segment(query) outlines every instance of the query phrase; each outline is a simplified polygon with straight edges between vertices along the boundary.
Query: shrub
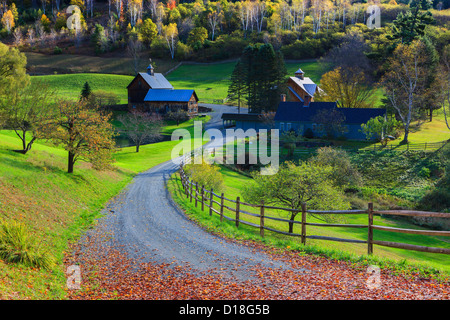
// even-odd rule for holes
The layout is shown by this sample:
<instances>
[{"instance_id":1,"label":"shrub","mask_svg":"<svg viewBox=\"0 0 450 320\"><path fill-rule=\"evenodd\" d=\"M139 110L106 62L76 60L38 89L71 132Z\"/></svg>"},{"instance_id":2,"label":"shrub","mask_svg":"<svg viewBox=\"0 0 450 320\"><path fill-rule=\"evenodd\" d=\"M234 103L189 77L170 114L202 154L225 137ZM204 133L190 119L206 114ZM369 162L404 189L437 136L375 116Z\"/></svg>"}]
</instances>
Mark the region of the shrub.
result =
<instances>
[{"instance_id":1,"label":"shrub","mask_svg":"<svg viewBox=\"0 0 450 320\"><path fill-rule=\"evenodd\" d=\"M223 189L223 178L221 174L217 165L209 164L204 161L200 164L189 164L184 167L185 173L189 176L191 181L198 184L199 188L202 186L209 190L220 191Z\"/></svg>"},{"instance_id":2,"label":"shrub","mask_svg":"<svg viewBox=\"0 0 450 320\"><path fill-rule=\"evenodd\" d=\"M30 233L28 229L22 224L15 221L2 221L0 224L0 257L7 262L16 263L20 263L29 266L37 267L46 269L50 269L54 264L54 258L47 253L41 250L36 240Z\"/></svg>"},{"instance_id":3,"label":"shrub","mask_svg":"<svg viewBox=\"0 0 450 320\"><path fill-rule=\"evenodd\" d=\"M426 167L422 167L419 172L419 174L421 177L428 178L430 177L430 169Z\"/></svg>"},{"instance_id":4,"label":"shrub","mask_svg":"<svg viewBox=\"0 0 450 320\"><path fill-rule=\"evenodd\" d=\"M331 166L332 170L331 177L335 181L335 185L341 188L345 188L351 186L358 186L362 184L362 178L359 172L351 162L350 158L347 152L341 149L330 147L322 147L317 150L317 155L310 160L317 165L326 166Z\"/></svg>"},{"instance_id":5,"label":"shrub","mask_svg":"<svg viewBox=\"0 0 450 320\"><path fill-rule=\"evenodd\" d=\"M54 53L55 55L62 54L62 49L57 46L55 46L53 54Z\"/></svg>"}]
</instances>

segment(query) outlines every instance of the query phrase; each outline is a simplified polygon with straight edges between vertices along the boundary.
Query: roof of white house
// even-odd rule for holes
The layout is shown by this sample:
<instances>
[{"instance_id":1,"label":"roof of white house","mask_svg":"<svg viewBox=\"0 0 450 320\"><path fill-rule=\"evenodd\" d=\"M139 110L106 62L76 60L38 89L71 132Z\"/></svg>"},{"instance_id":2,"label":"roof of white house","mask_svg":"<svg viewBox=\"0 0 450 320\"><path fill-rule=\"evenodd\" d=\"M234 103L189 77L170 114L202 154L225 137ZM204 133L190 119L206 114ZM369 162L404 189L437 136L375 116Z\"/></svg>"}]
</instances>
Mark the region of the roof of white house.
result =
<instances>
[{"instance_id":1,"label":"roof of white house","mask_svg":"<svg viewBox=\"0 0 450 320\"><path fill-rule=\"evenodd\" d=\"M159 73L155 73L152 75L149 74L144 72L139 73L152 89L173 89L173 87L170 83L164 76L163 74Z\"/></svg>"}]
</instances>

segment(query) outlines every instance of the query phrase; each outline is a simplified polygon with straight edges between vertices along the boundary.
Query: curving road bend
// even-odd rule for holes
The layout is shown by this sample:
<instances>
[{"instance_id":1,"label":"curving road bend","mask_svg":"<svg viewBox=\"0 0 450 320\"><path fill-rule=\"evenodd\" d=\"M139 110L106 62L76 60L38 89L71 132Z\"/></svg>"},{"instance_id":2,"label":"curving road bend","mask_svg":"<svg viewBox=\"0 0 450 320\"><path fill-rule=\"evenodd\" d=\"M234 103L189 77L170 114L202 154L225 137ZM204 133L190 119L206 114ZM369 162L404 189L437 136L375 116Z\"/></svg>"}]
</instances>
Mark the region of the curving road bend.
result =
<instances>
[{"instance_id":1,"label":"curving road bend","mask_svg":"<svg viewBox=\"0 0 450 320\"><path fill-rule=\"evenodd\" d=\"M259 266L274 268L290 268L277 261L272 261L269 256L245 245L233 242L207 232L186 217L173 201L168 192L166 184L171 175L178 169L178 164L168 161L136 176L133 181L105 210L106 215L98 222L109 235L109 244L124 251L131 258L144 262L165 263L189 266L192 272L206 272L242 280L248 280L250 276L249 270L254 267ZM226 112L236 112L236 108L225 106L211 106L214 110L211 120L206 127L222 129L221 113Z\"/></svg>"}]
</instances>

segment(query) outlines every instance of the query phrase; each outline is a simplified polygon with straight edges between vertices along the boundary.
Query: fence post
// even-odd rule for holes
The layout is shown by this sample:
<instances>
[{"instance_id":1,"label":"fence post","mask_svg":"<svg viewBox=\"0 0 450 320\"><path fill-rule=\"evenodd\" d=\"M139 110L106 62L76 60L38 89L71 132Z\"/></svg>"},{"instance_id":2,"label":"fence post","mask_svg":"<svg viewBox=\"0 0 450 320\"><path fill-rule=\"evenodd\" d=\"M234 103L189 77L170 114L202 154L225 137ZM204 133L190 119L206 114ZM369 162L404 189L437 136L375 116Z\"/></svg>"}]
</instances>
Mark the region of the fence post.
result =
<instances>
[{"instance_id":1,"label":"fence post","mask_svg":"<svg viewBox=\"0 0 450 320\"><path fill-rule=\"evenodd\" d=\"M264 200L261 201L260 214L260 236L263 237L264 237L264 216L265 212L264 207Z\"/></svg>"},{"instance_id":2,"label":"fence post","mask_svg":"<svg viewBox=\"0 0 450 320\"><path fill-rule=\"evenodd\" d=\"M212 216L213 200L213 187L210 191L210 202L209 211L209 215Z\"/></svg>"},{"instance_id":3,"label":"fence post","mask_svg":"<svg viewBox=\"0 0 450 320\"><path fill-rule=\"evenodd\" d=\"M424 150L426 150L427 146L427 142L425 142L425 145Z\"/></svg>"},{"instance_id":4,"label":"fence post","mask_svg":"<svg viewBox=\"0 0 450 320\"><path fill-rule=\"evenodd\" d=\"M190 180L190 201L192 204L192 200L193 188L193 184Z\"/></svg>"},{"instance_id":5,"label":"fence post","mask_svg":"<svg viewBox=\"0 0 450 320\"><path fill-rule=\"evenodd\" d=\"M202 185L201 190L201 210L204 211L204 185Z\"/></svg>"},{"instance_id":6,"label":"fence post","mask_svg":"<svg viewBox=\"0 0 450 320\"><path fill-rule=\"evenodd\" d=\"M370 256L373 252L373 227L372 229L373 221L373 203L369 203L368 206L368 242L367 240L368 246L368 253Z\"/></svg>"},{"instance_id":7,"label":"fence post","mask_svg":"<svg viewBox=\"0 0 450 320\"><path fill-rule=\"evenodd\" d=\"M240 198L239 195L236 199L236 227L239 227L239 219L240 203Z\"/></svg>"},{"instance_id":8,"label":"fence post","mask_svg":"<svg viewBox=\"0 0 450 320\"><path fill-rule=\"evenodd\" d=\"M223 218L224 202L224 193L221 193L221 197L220 212L220 222L223 222Z\"/></svg>"},{"instance_id":9,"label":"fence post","mask_svg":"<svg viewBox=\"0 0 450 320\"><path fill-rule=\"evenodd\" d=\"M197 207L198 199L198 184L196 181L195 199L195 207Z\"/></svg>"},{"instance_id":10,"label":"fence post","mask_svg":"<svg viewBox=\"0 0 450 320\"><path fill-rule=\"evenodd\" d=\"M301 226L301 241L304 246L306 243L306 211L307 213L306 207L306 203L302 203L301 207L302 209Z\"/></svg>"}]
</instances>

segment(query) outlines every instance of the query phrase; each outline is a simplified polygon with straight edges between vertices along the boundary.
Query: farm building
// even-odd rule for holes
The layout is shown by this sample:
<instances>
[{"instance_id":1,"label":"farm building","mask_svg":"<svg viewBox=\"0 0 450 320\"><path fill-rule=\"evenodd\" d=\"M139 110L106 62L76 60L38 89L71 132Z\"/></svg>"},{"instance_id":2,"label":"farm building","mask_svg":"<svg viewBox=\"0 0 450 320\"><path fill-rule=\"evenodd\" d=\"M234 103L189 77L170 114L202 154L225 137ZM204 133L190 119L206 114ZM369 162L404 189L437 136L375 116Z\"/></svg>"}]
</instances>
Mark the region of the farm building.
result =
<instances>
[{"instance_id":1,"label":"farm building","mask_svg":"<svg viewBox=\"0 0 450 320\"><path fill-rule=\"evenodd\" d=\"M314 95L318 92L322 91L309 77L305 77L303 72L300 68L295 72L295 76L289 78L287 82L288 92L288 101L309 103L314 101Z\"/></svg>"},{"instance_id":2,"label":"farm building","mask_svg":"<svg viewBox=\"0 0 450 320\"><path fill-rule=\"evenodd\" d=\"M361 131L361 124L365 123L372 118L385 115L385 109L373 108L337 108L337 102L314 102L314 95L319 92L323 92L310 78L304 77L304 72L299 68L296 72L294 77L290 77L287 82L288 86L287 94L282 94L272 125L275 129L279 129L281 133L289 131L293 131L300 135L304 136L307 130L315 137L326 137L330 132L326 126L327 120L331 122L334 114L341 118L341 122L340 127L343 131L334 133L334 137L342 137L352 140L365 140L366 136ZM222 118L224 127L234 126L238 129L253 129L257 130L264 129L271 129L271 126L263 121L260 114L233 114L223 113ZM323 119L319 124L317 113L324 115L330 119Z\"/></svg>"},{"instance_id":3,"label":"farm building","mask_svg":"<svg viewBox=\"0 0 450 320\"><path fill-rule=\"evenodd\" d=\"M175 111L181 109L187 111L191 117L197 115L198 111L198 97L194 90L175 89L165 77L160 73L155 73L153 68L150 64L146 73L142 72L137 74L136 76L127 87L128 93L128 105L129 109L139 108L145 111L154 112L164 114L170 111Z\"/></svg>"},{"instance_id":4,"label":"farm building","mask_svg":"<svg viewBox=\"0 0 450 320\"><path fill-rule=\"evenodd\" d=\"M365 135L361 132L361 124L365 123L372 118L385 115L385 109L375 108L337 108L337 102L311 102L307 104L304 102L291 102L281 101L274 119L276 128L280 130L280 132L293 131L300 135L305 135L307 129L313 133L314 137L322 137L327 135L326 124L317 122L317 113L323 110L327 112L321 114L330 114L336 110L342 117L342 121L341 125L345 132L336 134L336 136L341 136L347 139L356 140L362 140L366 139Z\"/></svg>"}]
</instances>

